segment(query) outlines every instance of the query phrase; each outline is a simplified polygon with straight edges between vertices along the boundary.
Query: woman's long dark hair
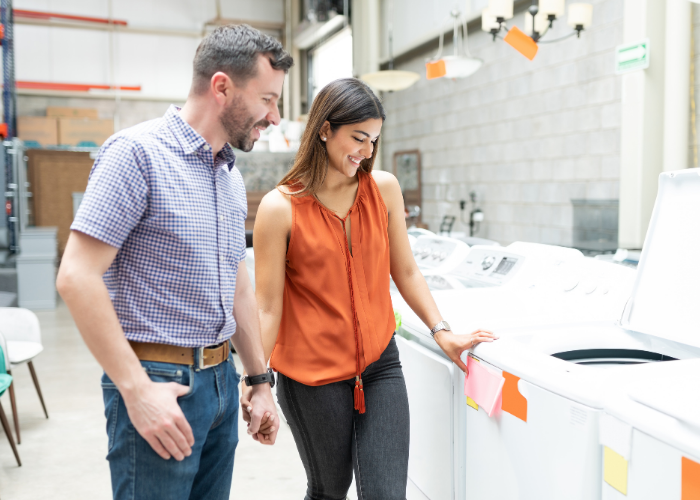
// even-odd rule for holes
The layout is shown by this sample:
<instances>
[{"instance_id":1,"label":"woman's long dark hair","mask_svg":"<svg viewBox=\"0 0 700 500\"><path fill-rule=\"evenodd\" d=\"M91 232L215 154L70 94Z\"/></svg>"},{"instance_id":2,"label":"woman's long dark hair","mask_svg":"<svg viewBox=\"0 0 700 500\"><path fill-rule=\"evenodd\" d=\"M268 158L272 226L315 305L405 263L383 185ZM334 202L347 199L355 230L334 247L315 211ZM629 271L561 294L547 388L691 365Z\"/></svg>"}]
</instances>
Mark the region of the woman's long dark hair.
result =
<instances>
[{"instance_id":1,"label":"woman's long dark hair","mask_svg":"<svg viewBox=\"0 0 700 500\"><path fill-rule=\"evenodd\" d=\"M277 187L288 187L295 186L292 193L296 196L304 196L316 193L324 181L328 165L326 145L320 138L320 131L324 123L328 121L333 132L343 125L359 123L371 119L386 120L385 112L380 100L364 82L354 78L347 78L333 81L324 87L314 99L309 115L308 122L302 137L300 147L290 170L279 183ZM379 150L379 137L374 143L374 154L362 161L359 168L362 172L371 173L375 159ZM299 190L295 189L298 184L302 186Z\"/></svg>"}]
</instances>

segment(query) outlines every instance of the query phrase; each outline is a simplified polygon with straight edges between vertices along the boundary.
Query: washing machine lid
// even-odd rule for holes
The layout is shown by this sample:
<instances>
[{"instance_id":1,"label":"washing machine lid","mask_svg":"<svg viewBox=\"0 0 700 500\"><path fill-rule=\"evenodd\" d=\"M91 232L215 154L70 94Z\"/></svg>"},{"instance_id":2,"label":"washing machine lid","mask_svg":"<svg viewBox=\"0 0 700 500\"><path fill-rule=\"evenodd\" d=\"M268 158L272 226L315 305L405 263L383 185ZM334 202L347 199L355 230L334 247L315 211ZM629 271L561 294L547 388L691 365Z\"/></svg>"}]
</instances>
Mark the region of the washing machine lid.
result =
<instances>
[{"instance_id":1,"label":"washing machine lid","mask_svg":"<svg viewBox=\"0 0 700 500\"><path fill-rule=\"evenodd\" d=\"M692 359L636 366L618 374L617 383L610 385L612 389L606 395L604 405L606 413L652 437L678 448L691 456L700 457L700 400L698 388L700 377L700 359Z\"/></svg>"},{"instance_id":2,"label":"washing machine lid","mask_svg":"<svg viewBox=\"0 0 700 500\"><path fill-rule=\"evenodd\" d=\"M624 310L621 323L623 327L635 331L665 338L682 343L700 347L700 286L700 213L700 169L688 169L680 171L662 173L659 178L658 193L639 264L637 278L632 295Z\"/></svg>"},{"instance_id":3,"label":"washing machine lid","mask_svg":"<svg viewBox=\"0 0 700 500\"><path fill-rule=\"evenodd\" d=\"M667 366L653 368L666 368L657 374L650 370L650 377L646 380L639 380L629 392L631 399L652 409L700 429L700 381L700 360L683 360L674 362L665 363Z\"/></svg>"}]
</instances>

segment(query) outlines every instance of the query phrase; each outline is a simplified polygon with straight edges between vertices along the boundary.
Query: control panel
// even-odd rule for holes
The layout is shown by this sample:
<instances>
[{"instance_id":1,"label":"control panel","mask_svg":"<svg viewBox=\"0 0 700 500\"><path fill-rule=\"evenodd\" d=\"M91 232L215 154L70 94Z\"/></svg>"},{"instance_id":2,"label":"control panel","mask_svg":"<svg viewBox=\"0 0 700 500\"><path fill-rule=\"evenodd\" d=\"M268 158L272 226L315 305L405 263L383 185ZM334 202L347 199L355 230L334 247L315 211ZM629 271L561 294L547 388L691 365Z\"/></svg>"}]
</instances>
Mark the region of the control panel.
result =
<instances>
[{"instance_id":1,"label":"control panel","mask_svg":"<svg viewBox=\"0 0 700 500\"><path fill-rule=\"evenodd\" d=\"M452 276L466 288L482 286L499 286L504 284L517 274L524 264L526 257L509 251L503 248L488 246L490 247L474 246L466 259L453 270Z\"/></svg>"},{"instance_id":2,"label":"control panel","mask_svg":"<svg viewBox=\"0 0 700 500\"><path fill-rule=\"evenodd\" d=\"M417 238L412 248L413 254L419 267L422 271L445 272L449 272L465 258L469 252L469 246L463 242L448 237L423 235Z\"/></svg>"}]
</instances>

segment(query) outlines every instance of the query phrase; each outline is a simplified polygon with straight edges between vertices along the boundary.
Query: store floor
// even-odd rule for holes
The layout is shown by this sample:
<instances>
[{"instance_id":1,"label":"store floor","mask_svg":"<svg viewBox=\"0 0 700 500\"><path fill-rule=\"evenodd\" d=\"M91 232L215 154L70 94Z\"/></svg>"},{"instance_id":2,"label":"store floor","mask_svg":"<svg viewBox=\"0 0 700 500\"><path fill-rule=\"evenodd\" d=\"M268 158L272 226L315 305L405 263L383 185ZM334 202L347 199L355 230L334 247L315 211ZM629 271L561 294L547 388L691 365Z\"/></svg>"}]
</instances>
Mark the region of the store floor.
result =
<instances>
[{"instance_id":1,"label":"store floor","mask_svg":"<svg viewBox=\"0 0 700 500\"><path fill-rule=\"evenodd\" d=\"M22 442L18 447L23 466L18 468L4 433L0 429L0 499L5 500L72 500L76 499L107 500L111 498L109 471L105 458L107 441L100 383L101 369L84 344L65 305L60 303L56 310L37 312L41 325L45 350L34 361L50 417L48 421L44 416L27 367L21 366L14 369ZM239 428L240 436L233 476L232 499L259 500L297 500L303 498L306 487L305 474L289 429L284 423L273 447L262 446L247 436L245 424L241 419ZM12 420L9 398L6 393L0 400L11 424Z\"/></svg>"}]
</instances>

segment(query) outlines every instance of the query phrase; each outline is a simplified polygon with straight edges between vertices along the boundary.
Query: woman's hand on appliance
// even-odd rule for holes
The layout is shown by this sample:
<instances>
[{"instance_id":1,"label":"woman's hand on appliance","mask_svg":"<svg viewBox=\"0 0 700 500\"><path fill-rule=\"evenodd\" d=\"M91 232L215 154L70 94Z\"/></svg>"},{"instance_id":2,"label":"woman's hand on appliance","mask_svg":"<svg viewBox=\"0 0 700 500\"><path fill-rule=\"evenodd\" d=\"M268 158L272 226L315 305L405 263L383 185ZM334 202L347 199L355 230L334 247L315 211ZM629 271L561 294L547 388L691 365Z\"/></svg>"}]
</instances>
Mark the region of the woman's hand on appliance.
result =
<instances>
[{"instance_id":1,"label":"woman's hand on appliance","mask_svg":"<svg viewBox=\"0 0 700 500\"><path fill-rule=\"evenodd\" d=\"M440 330L434 336L435 340L446 355L465 373L467 373L467 368L465 364L461 359L461 354L466 350L470 349L483 342L492 342L498 338L496 335L489 331L479 329L467 335L457 335L448 330Z\"/></svg>"}]
</instances>

